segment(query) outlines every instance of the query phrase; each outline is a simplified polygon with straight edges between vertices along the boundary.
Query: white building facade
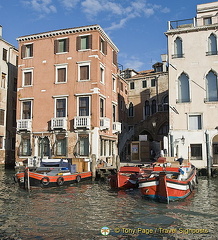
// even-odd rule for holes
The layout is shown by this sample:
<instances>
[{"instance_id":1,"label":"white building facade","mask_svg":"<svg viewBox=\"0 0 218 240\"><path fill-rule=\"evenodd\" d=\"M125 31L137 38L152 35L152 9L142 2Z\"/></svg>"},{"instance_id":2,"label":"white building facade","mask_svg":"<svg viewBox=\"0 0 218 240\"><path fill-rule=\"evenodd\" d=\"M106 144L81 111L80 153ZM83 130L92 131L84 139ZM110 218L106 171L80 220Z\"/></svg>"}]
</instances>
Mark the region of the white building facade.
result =
<instances>
[{"instance_id":1,"label":"white building facade","mask_svg":"<svg viewBox=\"0 0 218 240\"><path fill-rule=\"evenodd\" d=\"M210 166L218 164L218 81L218 53L217 49L218 27L218 2L214 2L197 5L197 14L196 18L189 20L169 22L169 28L166 34L168 41L169 71L169 104L170 108L169 119L169 127L168 150L170 156L188 158L197 168L206 168Z\"/></svg>"}]
</instances>

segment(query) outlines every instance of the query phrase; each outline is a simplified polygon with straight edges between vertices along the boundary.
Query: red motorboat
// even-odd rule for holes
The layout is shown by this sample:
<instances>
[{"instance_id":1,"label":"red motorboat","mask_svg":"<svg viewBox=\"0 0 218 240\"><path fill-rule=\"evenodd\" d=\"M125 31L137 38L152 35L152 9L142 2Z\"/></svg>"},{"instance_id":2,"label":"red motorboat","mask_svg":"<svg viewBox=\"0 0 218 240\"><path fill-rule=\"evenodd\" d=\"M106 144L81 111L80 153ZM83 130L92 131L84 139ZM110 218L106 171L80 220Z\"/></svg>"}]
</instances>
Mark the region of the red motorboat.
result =
<instances>
[{"instance_id":1,"label":"red motorboat","mask_svg":"<svg viewBox=\"0 0 218 240\"><path fill-rule=\"evenodd\" d=\"M172 201L186 198L194 189L198 183L197 176L196 168L189 161L185 160L182 163L178 161L170 162L162 161L162 163L157 162L152 171L149 177L144 177L139 180L139 187L143 196L162 202L170 203L168 201Z\"/></svg>"},{"instance_id":2,"label":"red motorboat","mask_svg":"<svg viewBox=\"0 0 218 240\"><path fill-rule=\"evenodd\" d=\"M151 171L151 169L147 167L137 166L122 166L124 167L120 167L119 171L115 174L109 176L109 180L111 188L126 189L137 188L138 186L138 180L143 176L147 176L149 171L150 173Z\"/></svg>"}]
</instances>

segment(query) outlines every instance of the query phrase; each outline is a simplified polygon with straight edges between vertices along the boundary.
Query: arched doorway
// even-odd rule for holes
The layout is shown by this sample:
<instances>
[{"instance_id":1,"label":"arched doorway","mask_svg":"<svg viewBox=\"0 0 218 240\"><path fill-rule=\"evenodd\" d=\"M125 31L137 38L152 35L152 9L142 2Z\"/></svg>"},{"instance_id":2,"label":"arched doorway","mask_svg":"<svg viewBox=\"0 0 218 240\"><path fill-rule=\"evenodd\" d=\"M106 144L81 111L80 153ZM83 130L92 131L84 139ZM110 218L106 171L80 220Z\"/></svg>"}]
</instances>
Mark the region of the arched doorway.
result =
<instances>
[{"instance_id":1,"label":"arched doorway","mask_svg":"<svg viewBox=\"0 0 218 240\"><path fill-rule=\"evenodd\" d=\"M212 155L213 159L213 164L218 164L218 135L214 136L212 143L212 147L213 157Z\"/></svg>"}]
</instances>

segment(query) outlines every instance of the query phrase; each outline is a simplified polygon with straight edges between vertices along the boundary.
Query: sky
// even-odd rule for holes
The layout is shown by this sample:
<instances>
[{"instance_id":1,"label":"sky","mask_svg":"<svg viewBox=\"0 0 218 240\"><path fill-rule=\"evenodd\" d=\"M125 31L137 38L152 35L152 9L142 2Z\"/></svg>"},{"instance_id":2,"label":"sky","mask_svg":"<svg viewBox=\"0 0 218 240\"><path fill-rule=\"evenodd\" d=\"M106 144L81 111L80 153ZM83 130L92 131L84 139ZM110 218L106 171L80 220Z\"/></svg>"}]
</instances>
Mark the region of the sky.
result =
<instances>
[{"instance_id":1,"label":"sky","mask_svg":"<svg viewBox=\"0 0 218 240\"><path fill-rule=\"evenodd\" d=\"M167 32L168 21L188 19L192 18L196 16L196 5L214 1L211 0L0 0L0 24L3 28L3 38L16 47L18 47L17 37L50 31L96 24L100 25L118 48L119 50L118 57L118 61L124 69L129 68L139 71L152 69L153 64L161 61L161 54L167 54L167 40L164 32Z\"/></svg>"}]
</instances>

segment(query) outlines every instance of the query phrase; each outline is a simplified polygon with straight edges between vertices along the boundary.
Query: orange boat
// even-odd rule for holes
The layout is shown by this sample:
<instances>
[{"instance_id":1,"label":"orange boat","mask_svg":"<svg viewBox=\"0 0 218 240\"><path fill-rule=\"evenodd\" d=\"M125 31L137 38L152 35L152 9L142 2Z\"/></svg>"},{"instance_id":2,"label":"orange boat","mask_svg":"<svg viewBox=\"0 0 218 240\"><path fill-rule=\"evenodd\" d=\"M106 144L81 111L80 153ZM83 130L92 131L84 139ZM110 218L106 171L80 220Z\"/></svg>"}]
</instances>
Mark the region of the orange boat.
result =
<instances>
[{"instance_id":1,"label":"orange boat","mask_svg":"<svg viewBox=\"0 0 218 240\"><path fill-rule=\"evenodd\" d=\"M75 164L71 164L71 163L70 159L48 159L46 160L41 162L39 167L27 167L23 170L19 171L15 174L15 181L19 183L20 186L26 189L28 189L31 187L51 187L67 185L77 182L77 183L84 180L91 179L92 175L91 171L82 172L78 172L77 173Z\"/></svg>"},{"instance_id":2,"label":"orange boat","mask_svg":"<svg viewBox=\"0 0 218 240\"><path fill-rule=\"evenodd\" d=\"M151 168L139 166L122 166L124 167L120 167L119 171L115 174L109 176L109 180L111 188L126 189L137 188L139 179L140 178L143 176L146 176L151 172Z\"/></svg>"},{"instance_id":3,"label":"orange boat","mask_svg":"<svg viewBox=\"0 0 218 240\"><path fill-rule=\"evenodd\" d=\"M198 183L196 169L189 161L183 161L183 163L178 161L171 162L161 161L164 158L161 158L154 168L149 177L141 178L139 181L139 187L143 196L156 200L163 202L169 203L169 201L180 200L178 199L183 199L190 195Z\"/></svg>"}]
</instances>

